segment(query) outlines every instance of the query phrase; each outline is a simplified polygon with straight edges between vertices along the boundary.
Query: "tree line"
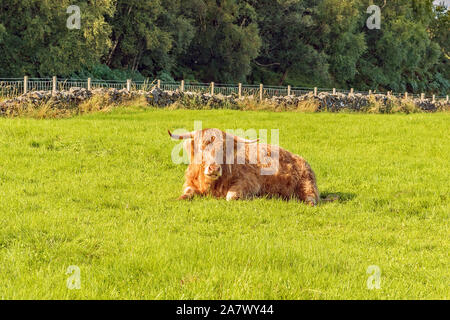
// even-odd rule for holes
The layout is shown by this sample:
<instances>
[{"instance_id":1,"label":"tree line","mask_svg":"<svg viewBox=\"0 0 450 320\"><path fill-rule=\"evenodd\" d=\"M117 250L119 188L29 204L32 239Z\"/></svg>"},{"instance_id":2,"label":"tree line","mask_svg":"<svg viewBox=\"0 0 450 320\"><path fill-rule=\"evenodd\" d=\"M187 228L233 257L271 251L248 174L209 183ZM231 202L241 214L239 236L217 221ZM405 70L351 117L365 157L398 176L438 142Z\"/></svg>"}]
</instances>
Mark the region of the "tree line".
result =
<instances>
[{"instance_id":1,"label":"tree line","mask_svg":"<svg viewBox=\"0 0 450 320\"><path fill-rule=\"evenodd\" d=\"M183 79L190 82L249 83L257 84L351 88L366 90L447 93L450 86L449 48L450 16L444 6L434 6L432 0L176 0L63 0L56 1L40 0L2 0L0 4L0 77L46 77L56 75L60 77L119 79L133 78L137 80L158 78L167 81ZM369 29L366 22L371 17L366 8L374 4L380 6L380 29ZM80 8L80 29L69 29L66 22L70 15L66 10L72 4Z\"/></svg>"}]
</instances>

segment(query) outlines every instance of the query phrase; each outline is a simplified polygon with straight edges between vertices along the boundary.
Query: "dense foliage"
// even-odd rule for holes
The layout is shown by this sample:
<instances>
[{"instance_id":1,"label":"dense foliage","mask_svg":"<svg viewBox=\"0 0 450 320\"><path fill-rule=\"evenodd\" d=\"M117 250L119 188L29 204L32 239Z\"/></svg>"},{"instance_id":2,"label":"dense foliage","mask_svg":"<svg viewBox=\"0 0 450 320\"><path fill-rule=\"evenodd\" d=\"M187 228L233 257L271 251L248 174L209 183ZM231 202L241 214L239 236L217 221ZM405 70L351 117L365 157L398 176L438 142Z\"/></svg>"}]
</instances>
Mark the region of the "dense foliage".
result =
<instances>
[{"instance_id":1,"label":"dense foliage","mask_svg":"<svg viewBox=\"0 0 450 320\"><path fill-rule=\"evenodd\" d=\"M449 48L450 12L443 7L436 7L431 0L216 0L80 0L75 3L68 0L2 0L0 4L0 77L30 76L41 77L56 75L63 77L87 77L118 79L131 78L140 79L157 77L164 80L212 81L226 83L241 82L283 85L331 87L419 92L447 93L450 86ZM81 28L71 30L66 27L66 21L70 15L65 9L72 4L79 5L81 13ZM372 15L366 11L371 3L381 7L381 29L368 29L365 21Z\"/></svg>"}]
</instances>

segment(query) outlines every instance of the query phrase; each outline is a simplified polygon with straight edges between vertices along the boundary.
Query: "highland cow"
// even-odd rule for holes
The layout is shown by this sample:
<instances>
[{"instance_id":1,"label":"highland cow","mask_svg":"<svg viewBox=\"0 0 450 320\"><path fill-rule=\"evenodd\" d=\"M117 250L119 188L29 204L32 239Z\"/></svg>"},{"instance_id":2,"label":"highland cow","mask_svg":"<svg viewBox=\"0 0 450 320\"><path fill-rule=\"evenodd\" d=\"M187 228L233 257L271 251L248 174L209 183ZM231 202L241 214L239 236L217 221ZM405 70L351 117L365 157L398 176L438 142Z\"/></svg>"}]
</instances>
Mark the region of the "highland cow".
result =
<instances>
[{"instance_id":1,"label":"highland cow","mask_svg":"<svg viewBox=\"0 0 450 320\"><path fill-rule=\"evenodd\" d=\"M258 140L247 140L216 129L205 129L178 135L172 134L169 130L169 135L174 139L186 139L184 147L190 157L190 163L186 171L183 193L178 199L190 199L195 195L210 195L228 200L244 199L257 196L278 197L285 199L295 198L314 206L319 202L319 193L317 188L315 175L309 164L301 157L274 145L258 143Z\"/></svg>"}]
</instances>

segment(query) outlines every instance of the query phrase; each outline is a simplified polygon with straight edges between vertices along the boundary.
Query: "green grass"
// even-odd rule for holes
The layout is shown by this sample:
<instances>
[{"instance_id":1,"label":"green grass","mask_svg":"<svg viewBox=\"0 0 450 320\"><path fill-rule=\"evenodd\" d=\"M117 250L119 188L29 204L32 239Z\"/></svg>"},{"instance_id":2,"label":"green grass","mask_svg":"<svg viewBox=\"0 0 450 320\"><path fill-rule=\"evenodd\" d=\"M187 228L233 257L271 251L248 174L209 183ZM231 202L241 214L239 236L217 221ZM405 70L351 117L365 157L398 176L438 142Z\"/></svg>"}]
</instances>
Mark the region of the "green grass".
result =
<instances>
[{"instance_id":1,"label":"green grass","mask_svg":"<svg viewBox=\"0 0 450 320\"><path fill-rule=\"evenodd\" d=\"M0 119L0 299L7 299L305 299L448 299L450 279L449 265L450 159L450 113L401 115L247 112L221 110L199 111L119 108L110 113L90 115L61 120ZM197 198L188 203L175 200L181 193L185 165L174 165L171 160L171 150L179 142L168 139L167 129L185 128L192 131L194 120L203 120L203 126L225 129L280 129L280 145L308 160L317 175L319 191L341 195L340 201L312 207L296 202L262 199L232 202L210 198ZM381 290L367 290L368 265L378 265L381 270ZM72 264L81 269L81 290L68 290L66 270Z\"/></svg>"}]
</instances>

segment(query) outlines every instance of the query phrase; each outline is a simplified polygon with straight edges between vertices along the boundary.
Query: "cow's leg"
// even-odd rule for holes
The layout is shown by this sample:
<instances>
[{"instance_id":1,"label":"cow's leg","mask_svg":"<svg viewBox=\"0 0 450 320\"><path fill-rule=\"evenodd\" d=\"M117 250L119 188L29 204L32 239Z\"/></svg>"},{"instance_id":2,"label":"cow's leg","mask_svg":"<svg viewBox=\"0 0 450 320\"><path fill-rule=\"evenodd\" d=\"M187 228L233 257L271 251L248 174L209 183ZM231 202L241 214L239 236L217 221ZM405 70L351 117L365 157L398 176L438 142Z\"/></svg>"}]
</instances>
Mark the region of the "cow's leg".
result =
<instances>
[{"instance_id":1,"label":"cow's leg","mask_svg":"<svg viewBox=\"0 0 450 320\"><path fill-rule=\"evenodd\" d=\"M232 185L229 189L226 196L226 200L228 201L242 199L256 194L259 192L260 188L259 184L255 183L249 183L244 181L242 182L238 182Z\"/></svg>"},{"instance_id":2,"label":"cow's leg","mask_svg":"<svg viewBox=\"0 0 450 320\"><path fill-rule=\"evenodd\" d=\"M317 205L319 201L319 193L316 184L315 179L308 177L300 182L298 187L297 190L297 195L300 199L301 200L310 205L313 206Z\"/></svg>"},{"instance_id":3,"label":"cow's leg","mask_svg":"<svg viewBox=\"0 0 450 320\"><path fill-rule=\"evenodd\" d=\"M236 200L242 197L241 192L240 194L239 190L234 189L230 189L227 193L226 198L227 201Z\"/></svg>"},{"instance_id":4,"label":"cow's leg","mask_svg":"<svg viewBox=\"0 0 450 320\"><path fill-rule=\"evenodd\" d=\"M183 194L177 199L182 200L188 200L193 198L196 193L198 193L195 187L187 185L184 188Z\"/></svg>"}]
</instances>

